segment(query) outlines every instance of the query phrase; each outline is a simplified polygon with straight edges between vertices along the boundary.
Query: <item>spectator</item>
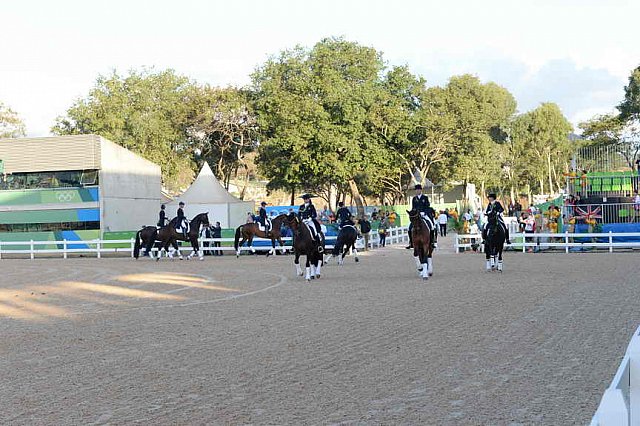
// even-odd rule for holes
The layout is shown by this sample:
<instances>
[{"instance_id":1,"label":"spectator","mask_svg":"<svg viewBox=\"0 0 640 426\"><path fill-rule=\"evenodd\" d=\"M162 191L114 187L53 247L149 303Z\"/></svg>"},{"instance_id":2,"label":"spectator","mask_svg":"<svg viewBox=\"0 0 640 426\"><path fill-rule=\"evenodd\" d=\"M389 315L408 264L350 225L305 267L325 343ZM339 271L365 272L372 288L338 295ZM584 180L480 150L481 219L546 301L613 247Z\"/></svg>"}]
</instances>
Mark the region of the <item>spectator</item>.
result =
<instances>
[{"instance_id":1,"label":"spectator","mask_svg":"<svg viewBox=\"0 0 640 426\"><path fill-rule=\"evenodd\" d=\"M524 230L525 234L531 234L535 233L536 229L536 221L534 216L533 214L531 215L525 216L524 225ZM535 240L534 239L530 237L526 237L525 240L527 242L532 242ZM533 249L534 248L530 247L527 251L532 253Z\"/></svg>"},{"instance_id":2,"label":"spectator","mask_svg":"<svg viewBox=\"0 0 640 426\"><path fill-rule=\"evenodd\" d=\"M522 210L522 205L518 202L520 201L516 201L514 205L514 214L516 218L520 217Z\"/></svg>"},{"instance_id":3,"label":"spectator","mask_svg":"<svg viewBox=\"0 0 640 426\"><path fill-rule=\"evenodd\" d=\"M396 221L397 215L395 211L391 211L389 214L388 218L389 220L389 227L395 227L395 223Z\"/></svg>"},{"instance_id":4,"label":"spectator","mask_svg":"<svg viewBox=\"0 0 640 426\"><path fill-rule=\"evenodd\" d=\"M445 211L441 211L439 216L438 217L438 221L440 232L440 236L444 238L447 234L447 227L448 217Z\"/></svg>"},{"instance_id":5,"label":"spectator","mask_svg":"<svg viewBox=\"0 0 640 426\"><path fill-rule=\"evenodd\" d=\"M211 227L212 234L212 238L221 238L221 230L222 230L219 220L215 225ZM214 256L222 256L223 254L222 250L214 250L213 253ZM221 245L220 241L216 241L215 243L214 241L214 247L221 247Z\"/></svg>"},{"instance_id":6,"label":"spectator","mask_svg":"<svg viewBox=\"0 0 640 426\"><path fill-rule=\"evenodd\" d=\"M634 207L636 211L640 211L640 195L637 190L635 193L634 202Z\"/></svg>"},{"instance_id":7,"label":"spectator","mask_svg":"<svg viewBox=\"0 0 640 426\"><path fill-rule=\"evenodd\" d=\"M362 219L360 219L359 223L360 227L360 231L363 236L364 240L364 251L368 251L369 238L369 234L371 230L371 224L368 220L367 215L364 215Z\"/></svg>"},{"instance_id":8,"label":"spectator","mask_svg":"<svg viewBox=\"0 0 640 426\"><path fill-rule=\"evenodd\" d=\"M477 223L473 222L470 227L468 232L472 235L476 235L480 234L480 231ZM471 238L470 240L472 251L477 252L479 248L479 246L478 242L476 238Z\"/></svg>"},{"instance_id":9,"label":"spectator","mask_svg":"<svg viewBox=\"0 0 640 426\"><path fill-rule=\"evenodd\" d=\"M247 213L246 223L253 223L254 221L254 215L250 212Z\"/></svg>"},{"instance_id":10,"label":"spectator","mask_svg":"<svg viewBox=\"0 0 640 426\"><path fill-rule=\"evenodd\" d=\"M386 238L388 226L388 219L384 217L383 217L380 222L378 229L379 240L379 244L382 248L386 246Z\"/></svg>"},{"instance_id":11,"label":"spectator","mask_svg":"<svg viewBox=\"0 0 640 426\"><path fill-rule=\"evenodd\" d=\"M469 209L464 213L463 218L464 220L468 222L471 221L472 217L471 210Z\"/></svg>"}]
</instances>

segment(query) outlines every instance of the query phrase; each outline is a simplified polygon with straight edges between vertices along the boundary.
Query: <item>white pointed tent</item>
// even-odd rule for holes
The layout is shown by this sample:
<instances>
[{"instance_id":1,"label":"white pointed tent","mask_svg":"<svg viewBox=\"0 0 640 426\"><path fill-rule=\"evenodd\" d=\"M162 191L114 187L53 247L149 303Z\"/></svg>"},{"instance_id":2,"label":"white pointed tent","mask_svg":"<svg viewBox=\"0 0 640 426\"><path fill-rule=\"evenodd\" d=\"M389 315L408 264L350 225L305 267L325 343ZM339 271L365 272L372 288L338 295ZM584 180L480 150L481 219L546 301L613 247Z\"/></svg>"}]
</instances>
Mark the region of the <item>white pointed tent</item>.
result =
<instances>
[{"instance_id":1,"label":"white pointed tent","mask_svg":"<svg viewBox=\"0 0 640 426\"><path fill-rule=\"evenodd\" d=\"M205 162L200 172L195 180L185 192L168 204L169 214L175 214L179 202L185 202L185 214L189 220L198 214L205 212L209 212L209 220L212 225L218 220L223 228L234 228L246 222L247 212L254 212L256 204L252 201L244 201L237 198L230 194L220 183L213 173L209 165Z\"/></svg>"}]
</instances>

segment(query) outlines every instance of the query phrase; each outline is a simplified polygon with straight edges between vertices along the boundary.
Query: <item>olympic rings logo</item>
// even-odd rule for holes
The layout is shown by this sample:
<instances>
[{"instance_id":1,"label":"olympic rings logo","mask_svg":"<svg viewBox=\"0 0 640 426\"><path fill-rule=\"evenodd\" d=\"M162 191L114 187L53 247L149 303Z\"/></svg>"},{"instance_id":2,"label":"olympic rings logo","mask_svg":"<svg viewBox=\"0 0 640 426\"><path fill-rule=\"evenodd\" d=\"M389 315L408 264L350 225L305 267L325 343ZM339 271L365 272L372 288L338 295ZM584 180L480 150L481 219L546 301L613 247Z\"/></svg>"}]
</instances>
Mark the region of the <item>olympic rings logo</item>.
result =
<instances>
[{"instance_id":1,"label":"olympic rings logo","mask_svg":"<svg viewBox=\"0 0 640 426\"><path fill-rule=\"evenodd\" d=\"M74 193L69 191L65 191L63 192L58 192L56 195L59 202L67 202L71 201L74 197Z\"/></svg>"}]
</instances>

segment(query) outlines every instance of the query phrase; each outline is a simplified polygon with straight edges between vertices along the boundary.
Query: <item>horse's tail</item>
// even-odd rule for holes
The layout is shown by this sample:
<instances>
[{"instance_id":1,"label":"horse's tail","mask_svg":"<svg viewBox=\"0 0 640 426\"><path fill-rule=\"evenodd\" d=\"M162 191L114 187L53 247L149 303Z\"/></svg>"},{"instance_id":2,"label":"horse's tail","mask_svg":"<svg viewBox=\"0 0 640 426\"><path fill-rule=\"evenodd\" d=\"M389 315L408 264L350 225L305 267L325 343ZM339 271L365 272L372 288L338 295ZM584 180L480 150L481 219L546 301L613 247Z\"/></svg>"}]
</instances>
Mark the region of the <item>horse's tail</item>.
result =
<instances>
[{"instance_id":1,"label":"horse's tail","mask_svg":"<svg viewBox=\"0 0 640 426\"><path fill-rule=\"evenodd\" d=\"M135 259L138 259L139 257L141 245L141 237L140 239L141 230L138 230L136 234L134 246L134 250L133 254Z\"/></svg>"},{"instance_id":2,"label":"horse's tail","mask_svg":"<svg viewBox=\"0 0 640 426\"><path fill-rule=\"evenodd\" d=\"M240 226L236 228L236 230L234 240L234 247L236 251L238 250L239 242L241 235L242 230L242 226Z\"/></svg>"}]
</instances>

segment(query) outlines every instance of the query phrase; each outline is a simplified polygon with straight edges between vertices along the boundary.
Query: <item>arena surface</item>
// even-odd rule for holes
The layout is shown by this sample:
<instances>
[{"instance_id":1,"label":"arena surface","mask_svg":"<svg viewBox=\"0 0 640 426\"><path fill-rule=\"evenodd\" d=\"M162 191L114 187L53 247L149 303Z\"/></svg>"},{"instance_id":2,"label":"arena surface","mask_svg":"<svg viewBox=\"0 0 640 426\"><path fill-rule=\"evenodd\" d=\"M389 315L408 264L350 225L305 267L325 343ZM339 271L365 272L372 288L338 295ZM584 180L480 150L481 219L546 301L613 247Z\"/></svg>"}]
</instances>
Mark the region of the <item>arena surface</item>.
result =
<instances>
[{"instance_id":1,"label":"arena surface","mask_svg":"<svg viewBox=\"0 0 640 426\"><path fill-rule=\"evenodd\" d=\"M393 246L363 255L358 265L349 258L344 267L326 266L322 278L309 284L295 276L291 256L208 257L204 262L132 260L128 258L13 260L0 260L0 411L3 424L302 424L587 424L619 363L631 334L640 321L637 253L506 255L505 273L485 274L483 256L440 252L435 261L435 276L426 283L417 278L409 251Z\"/></svg>"}]
</instances>

